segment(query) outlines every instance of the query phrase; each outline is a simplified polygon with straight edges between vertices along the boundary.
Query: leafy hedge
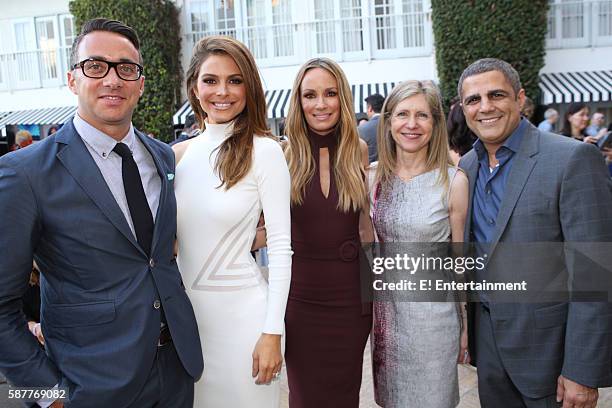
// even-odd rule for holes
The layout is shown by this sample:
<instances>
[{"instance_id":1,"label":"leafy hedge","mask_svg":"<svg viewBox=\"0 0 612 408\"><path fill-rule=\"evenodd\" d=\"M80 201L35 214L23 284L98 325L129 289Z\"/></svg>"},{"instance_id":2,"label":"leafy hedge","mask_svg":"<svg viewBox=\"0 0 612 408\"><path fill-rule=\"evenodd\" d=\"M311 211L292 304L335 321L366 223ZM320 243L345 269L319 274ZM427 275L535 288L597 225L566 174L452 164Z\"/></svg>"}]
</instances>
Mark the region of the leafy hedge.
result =
<instances>
[{"instance_id":1,"label":"leafy hedge","mask_svg":"<svg viewBox=\"0 0 612 408\"><path fill-rule=\"evenodd\" d=\"M499 58L508 62L517 69L527 95L536 102L539 96L538 73L544 64L545 46L545 37L547 30L547 20L548 0L432 0L432 21L435 41L436 59L442 93L446 104L457 94L456 87L462 71L471 63L480 58L489 57Z\"/></svg>"},{"instance_id":2,"label":"leafy hedge","mask_svg":"<svg viewBox=\"0 0 612 408\"><path fill-rule=\"evenodd\" d=\"M135 29L139 36L144 63L145 91L135 111L133 119L135 127L147 133L153 133L158 139L166 141L172 139L172 117L180 102L180 90L182 82L182 70L180 62L180 27L177 9L171 0L72 0L69 4L70 13L75 17L75 24L78 33L84 22L90 19L100 17L119 20Z\"/></svg>"}]
</instances>

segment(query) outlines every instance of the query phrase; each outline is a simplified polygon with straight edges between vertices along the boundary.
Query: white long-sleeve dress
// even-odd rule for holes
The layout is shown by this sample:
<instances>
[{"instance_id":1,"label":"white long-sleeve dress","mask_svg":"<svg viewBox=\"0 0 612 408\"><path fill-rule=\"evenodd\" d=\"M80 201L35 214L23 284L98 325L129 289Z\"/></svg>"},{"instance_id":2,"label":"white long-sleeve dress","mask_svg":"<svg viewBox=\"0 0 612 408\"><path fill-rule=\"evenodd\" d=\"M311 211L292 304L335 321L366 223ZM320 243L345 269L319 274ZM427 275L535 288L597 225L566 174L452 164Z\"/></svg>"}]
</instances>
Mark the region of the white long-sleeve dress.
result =
<instances>
[{"instance_id":1,"label":"white long-sleeve dress","mask_svg":"<svg viewBox=\"0 0 612 408\"><path fill-rule=\"evenodd\" d=\"M252 374L252 353L261 333L282 334L284 330L284 317L290 282L291 266L290 209L290 181L287 165L279 144L270 138L254 136L253 162L249 172L242 180L228 190L220 186L219 176L213 171L219 145L229 136L231 129L227 124L214 125L208 124L205 131L191 142L176 168L175 191L177 202L177 215L178 265L197 318L204 359L204 374L195 387L195 408L235 407L270 408L279 406L280 389L278 380L270 385L256 385ZM265 216L269 262L267 280L249 252L262 209Z\"/></svg>"}]
</instances>

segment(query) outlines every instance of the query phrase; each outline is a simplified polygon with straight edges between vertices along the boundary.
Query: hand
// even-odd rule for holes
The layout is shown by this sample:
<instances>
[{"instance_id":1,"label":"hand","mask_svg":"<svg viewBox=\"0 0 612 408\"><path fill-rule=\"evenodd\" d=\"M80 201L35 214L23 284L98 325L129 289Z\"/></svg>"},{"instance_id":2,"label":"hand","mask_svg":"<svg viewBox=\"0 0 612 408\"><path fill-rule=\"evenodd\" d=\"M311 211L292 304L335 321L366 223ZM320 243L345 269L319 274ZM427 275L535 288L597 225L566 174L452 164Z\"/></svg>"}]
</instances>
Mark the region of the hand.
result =
<instances>
[{"instance_id":1,"label":"hand","mask_svg":"<svg viewBox=\"0 0 612 408\"><path fill-rule=\"evenodd\" d=\"M562 375L558 377L557 390L557 402L563 401L562 408L596 408L598 397L598 389L584 386L566 378Z\"/></svg>"},{"instance_id":2,"label":"hand","mask_svg":"<svg viewBox=\"0 0 612 408\"><path fill-rule=\"evenodd\" d=\"M63 408L64 406L63 402L59 400L54 401L49 407L50 408Z\"/></svg>"},{"instance_id":3,"label":"hand","mask_svg":"<svg viewBox=\"0 0 612 408\"><path fill-rule=\"evenodd\" d=\"M257 377L255 383L259 385L264 384L269 384L274 378L274 374L281 372L283 358L281 352L281 336L279 335L269 334L263 333L255 346L252 356L253 360L252 371L252 377Z\"/></svg>"},{"instance_id":4,"label":"hand","mask_svg":"<svg viewBox=\"0 0 612 408\"><path fill-rule=\"evenodd\" d=\"M608 148L603 148L602 151L603 155L604 155L608 162L612 161L612 149Z\"/></svg>"},{"instance_id":5,"label":"hand","mask_svg":"<svg viewBox=\"0 0 612 408\"><path fill-rule=\"evenodd\" d=\"M255 251L267 245L267 239L265 225L265 219L262 213L257 225L255 237L252 244L251 251Z\"/></svg>"},{"instance_id":6,"label":"hand","mask_svg":"<svg viewBox=\"0 0 612 408\"><path fill-rule=\"evenodd\" d=\"M467 318L463 316L463 321L461 333L460 338L460 349L457 361L458 364L469 364L471 360L468 348L468 339L467 322Z\"/></svg>"},{"instance_id":7,"label":"hand","mask_svg":"<svg viewBox=\"0 0 612 408\"><path fill-rule=\"evenodd\" d=\"M584 136L583 142L587 143L596 144L599 138L591 136L586 136L585 138Z\"/></svg>"},{"instance_id":8,"label":"hand","mask_svg":"<svg viewBox=\"0 0 612 408\"><path fill-rule=\"evenodd\" d=\"M40 344L44 346L45 342L40 323L37 323L33 321L28 321L28 328L32 334L36 337Z\"/></svg>"}]
</instances>

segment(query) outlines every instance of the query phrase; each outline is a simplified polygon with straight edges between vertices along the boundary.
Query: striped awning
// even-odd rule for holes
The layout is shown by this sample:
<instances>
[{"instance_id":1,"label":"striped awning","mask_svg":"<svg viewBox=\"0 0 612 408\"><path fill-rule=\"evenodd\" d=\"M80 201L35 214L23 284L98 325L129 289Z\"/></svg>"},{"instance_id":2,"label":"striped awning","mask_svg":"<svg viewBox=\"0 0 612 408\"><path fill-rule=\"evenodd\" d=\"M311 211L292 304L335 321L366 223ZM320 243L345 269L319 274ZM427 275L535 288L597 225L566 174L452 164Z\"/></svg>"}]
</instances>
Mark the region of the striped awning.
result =
<instances>
[{"instance_id":1,"label":"striped awning","mask_svg":"<svg viewBox=\"0 0 612 408\"><path fill-rule=\"evenodd\" d=\"M50 108L27 110L15 111L0 119L0 127L8 125L41 125L62 124L75 114L77 107L75 106L66 106L62 107Z\"/></svg>"},{"instance_id":2,"label":"striped awning","mask_svg":"<svg viewBox=\"0 0 612 408\"><path fill-rule=\"evenodd\" d=\"M540 75L539 87L542 92L542 98L541 103L545 105L552 104L560 104L574 102L603 102L612 101L612 70L604 70L602 71L574 72L546 73Z\"/></svg>"},{"instance_id":3,"label":"striped awning","mask_svg":"<svg viewBox=\"0 0 612 408\"><path fill-rule=\"evenodd\" d=\"M351 89L353 96L355 113L362 113L366 112L366 107L365 98L371 94L378 93L385 97L390 93L391 89L395 86L395 82L356 84L351 85ZM289 104L291 89L278 89L276 90L269 90L265 91L265 96L267 107L267 116L272 119L286 117L289 108ZM181 107L173 116L173 121L174 125L183 125L187 117L193 113L188 100Z\"/></svg>"}]
</instances>

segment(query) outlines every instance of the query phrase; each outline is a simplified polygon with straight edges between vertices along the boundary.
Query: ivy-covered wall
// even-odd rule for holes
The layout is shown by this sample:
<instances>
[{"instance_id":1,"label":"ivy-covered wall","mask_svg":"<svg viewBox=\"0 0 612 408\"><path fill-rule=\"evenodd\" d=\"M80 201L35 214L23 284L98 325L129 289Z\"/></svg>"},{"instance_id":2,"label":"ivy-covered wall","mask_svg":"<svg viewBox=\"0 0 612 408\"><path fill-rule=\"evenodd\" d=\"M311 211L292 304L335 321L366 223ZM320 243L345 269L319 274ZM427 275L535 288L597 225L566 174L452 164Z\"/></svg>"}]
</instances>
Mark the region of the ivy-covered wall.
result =
<instances>
[{"instance_id":1,"label":"ivy-covered wall","mask_svg":"<svg viewBox=\"0 0 612 408\"><path fill-rule=\"evenodd\" d=\"M547 30L547 20L548 0L432 0L432 20L435 42L436 60L442 93L446 104L457 94L456 88L458 80L463 70L471 63L480 58L488 57L499 58L509 62L518 72L527 95L535 101L539 98L538 81L538 73L544 64L545 48L545 37Z\"/></svg>"},{"instance_id":2,"label":"ivy-covered wall","mask_svg":"<svg viewBox=\"0 0 612 408\"><path fill-rule=\"evenodd\" d=\"M141 131L155 135L158 139L166 141L173 139L172 124L172 117L181 99L180 92L182 73L180 61L180 27L177 8L170 0L72 0L69 4L70 13L75 17L76 31L80 32L81 24L90 19L100 17L119 20L135 29L139 36L144 63L145 90L134 113L133 124Z\"/></svg>"}]
</instances>

